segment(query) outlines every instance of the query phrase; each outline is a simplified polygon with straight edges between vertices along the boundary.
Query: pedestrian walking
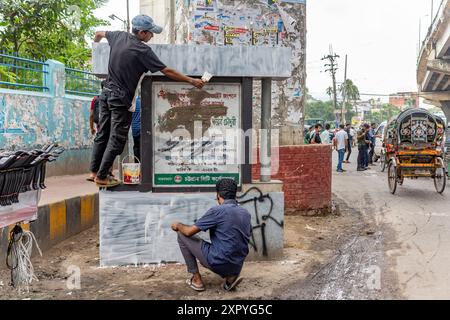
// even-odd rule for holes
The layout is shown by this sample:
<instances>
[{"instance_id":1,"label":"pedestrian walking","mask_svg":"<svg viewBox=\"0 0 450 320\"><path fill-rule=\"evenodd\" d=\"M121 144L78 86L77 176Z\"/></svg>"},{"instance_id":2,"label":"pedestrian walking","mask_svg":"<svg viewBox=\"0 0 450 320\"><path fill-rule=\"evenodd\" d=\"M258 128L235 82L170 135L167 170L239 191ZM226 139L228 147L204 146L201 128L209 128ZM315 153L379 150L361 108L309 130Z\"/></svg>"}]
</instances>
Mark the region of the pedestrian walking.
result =
<instances>
[{"instance_id":1,"label":"pedestrian walking","mask_svg":"<svg viewBox=\"0 0 450 320\"><path fill-rule=\"evenodd\" d=\"M343 124L341 124L334 140L335 149L337 150L338 154L338 159L337 172L341 173L345 171L342 166L344 159L346 150L348 146L348 135Z\"/></svg>"},{"instance_id":2,"label":"pedestrian walking","mask_svg":"<svg viewBox=\"0 0 450 320\"><path fill-rule=\"evenodd\" d=\"M327 124L329 123L325 124L325 129L320 135L321 140L322 144L327 144L327 145L331 144L330 125L331 124Z\"/></svg>"},{"instance_id":3,"label":"pedestrian walking","mask_svg":"<svg viewBox=\"0 0 450 320\"><path fill-rule=\"evenodd\" d=\"M364 171L368 169L368 146L370 141L367 140L367 133L370 128L371 127L367 124L363 124L359 131L357 133L358 156L358 158L357 163L358 161L357 171Z\"/></svg>"},{"instance_id":4,"label":"pedestrian walking","mask_svg":"<svg viewBox=\"0 0 450 320\"><path fill-rule=\"evenodd\" d=\"M321 124L317 124L314 126L314 130L311 136L310 141L311 144L322 144L321 136L322 126Z\"/></svg>"},{"instance_id":5,"label":"pedestrian walking","mask_svg":"<svg viewBox=\"0 0 450 320\"><path fill-rule=\"evenodd\" d=\"M304 141L305 144L310 144L311 142L311 138L314 132L315 128L316 127L312 126L307 130L309 131L305 134Z\"/></svg>"},{"instance_id":6,"label":"pedestrian walking","mask_svg":"<svg viewBox=\"0 0 450 320\"><path fill-rule=\"evenodd\" d=\"M376 139L375 132L377 125L376 123L372 123L368 132L368 139L370 142L370 147L368 159L369 159L369 163L370 165L374 165L373 163L375 147Z\"/></svg>"},{"instance_id":7,"label":"pedestrian walking","mask_svg":"<svg viewBox=\"0 0 450 320\"><path fill-rule=\"evenodd\" d=\"M352 132L351 129L351 125L349 124L347 124L345 128L345 130L348 135L348 141L347 156L345 161L344 162L344 163L349 164L350 162L349 160L352 152L353 138Z\"/></svg>"}]
</instances>

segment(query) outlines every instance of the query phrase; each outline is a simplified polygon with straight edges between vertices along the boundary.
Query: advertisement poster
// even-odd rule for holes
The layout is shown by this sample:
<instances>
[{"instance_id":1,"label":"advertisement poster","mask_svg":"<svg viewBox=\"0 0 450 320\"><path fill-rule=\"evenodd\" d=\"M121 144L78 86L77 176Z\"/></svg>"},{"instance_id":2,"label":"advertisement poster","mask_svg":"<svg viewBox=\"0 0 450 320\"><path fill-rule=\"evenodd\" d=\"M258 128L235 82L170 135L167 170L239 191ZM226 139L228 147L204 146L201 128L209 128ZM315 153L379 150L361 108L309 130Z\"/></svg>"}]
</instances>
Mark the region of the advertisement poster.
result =
<instances>
[{"instance_id":1,"label":"advertisement poster","mask_svg":"<svg viewBox=\"0 0 450 320\"><path fill-rule=\"evenodd\" d=\"M232 178L241 183L239 159L241 150L239 136L241 125L241 84L223 84L219 83L207 84L202 90L194 88L187 84L172 82L153 82L153 102L152 106L154 123L153 130L153 186L158 187L185 187L194 186L213 187L220 178Z\"/></svg>"},{"instance_id":2,"label":"advertisement poster","mask_svg":"<svg viewBox=\"0 0 450 320\"><path fill-rule=\"evenodd\" d=\"M234 6L224 5L218 6L216 1L196 1L194 4L190 22L190 40L197 44L246 46L247 45L268 46L273 47L278 46L285 34L285 28L279 12L275 7L268 12L264 13L259 9L244 8L241 6Z\"/></svg>"}]
</instances>

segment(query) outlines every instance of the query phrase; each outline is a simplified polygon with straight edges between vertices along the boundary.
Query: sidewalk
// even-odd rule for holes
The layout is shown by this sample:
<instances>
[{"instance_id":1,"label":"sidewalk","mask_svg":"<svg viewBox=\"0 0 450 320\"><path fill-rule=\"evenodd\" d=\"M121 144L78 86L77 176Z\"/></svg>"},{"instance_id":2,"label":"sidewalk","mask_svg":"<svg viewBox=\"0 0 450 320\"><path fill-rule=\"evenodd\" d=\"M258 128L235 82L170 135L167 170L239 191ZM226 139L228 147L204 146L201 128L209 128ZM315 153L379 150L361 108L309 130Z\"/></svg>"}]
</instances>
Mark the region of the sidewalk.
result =
<instances>
[{"instance_id":1,"label":"sidewalk","mask_svg":"<svg viewBox=\"0 0 450 320\"><path fill-rule=\"evenodd\" d=\"M66 176L51 177L46 179L46 184L47 188L41 192L41 196L39 206L42 206L62 201L64 200L93 194L98 193L98 187L93 183L86 180L89 174L82 175Z\"/></svg>"},{"instance_id":2,"label":"sidewalk","mask_svg":"<svg viewBox=\"0 0 450 320\"><path fill-rule=\"evenodd\" d=\"M88 174L82 175L51 177L46 179L45 183L47 188L41 191L40 199L38 209L37 220L27 223L23 223L22 227L33 232L41 249L45 251L65 240L78 234L83 231L92 227L98 223L98 209L99 205L98 196L98 189L95 184L86 180ZM0 229L0 259L4 259L9 240L9 234L14 225L11 225Z\"/></svg>"}]
</instances>

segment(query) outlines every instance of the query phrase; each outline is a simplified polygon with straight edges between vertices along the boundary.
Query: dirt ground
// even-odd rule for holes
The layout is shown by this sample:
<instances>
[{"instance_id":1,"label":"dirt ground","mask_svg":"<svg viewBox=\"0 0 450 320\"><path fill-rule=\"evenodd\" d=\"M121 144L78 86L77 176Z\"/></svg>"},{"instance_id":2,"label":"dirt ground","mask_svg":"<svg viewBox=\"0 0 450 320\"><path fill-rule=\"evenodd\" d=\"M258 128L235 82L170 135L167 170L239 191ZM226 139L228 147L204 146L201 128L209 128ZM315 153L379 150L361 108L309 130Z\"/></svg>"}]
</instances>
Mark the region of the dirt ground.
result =
<instances>
[{"instance_id":1,"label":"dirt ground","mask_svg":"<svg viewBox=\"0 0 450 320\"><path fill-rule=\"evenodd\" d=\"M336 200L337 210L329 216L321 217L285 216L285 243L284 256L281 261L245 262L242 275L244 280L235 292L225 292L220 287L222 279L205 269L201 269L207 290L201 293L194 292L186 286L185 281L188 277L185 267L181 264L157 265L104 268L99 267L99 245L98 226L65 241L39 257L32 259L39 281L32 284L29 292L19 292L8 285L10 278L9 271L4 269L0 270L0 299L187 299L268 299L275 298L298 299L318 299L316 290L322 291L315 285L314 290L302 290L303 287L311 287L309 280L325 269L343 246L357 235L371 236L374 232L370 228L370 223L364 220L358 212L348 209L345 204ZM80 290L71 287L73 277L69 277L78 266L81 272ZM322 277L322 282L328 281Z\"/></svg>"}]
</instances>

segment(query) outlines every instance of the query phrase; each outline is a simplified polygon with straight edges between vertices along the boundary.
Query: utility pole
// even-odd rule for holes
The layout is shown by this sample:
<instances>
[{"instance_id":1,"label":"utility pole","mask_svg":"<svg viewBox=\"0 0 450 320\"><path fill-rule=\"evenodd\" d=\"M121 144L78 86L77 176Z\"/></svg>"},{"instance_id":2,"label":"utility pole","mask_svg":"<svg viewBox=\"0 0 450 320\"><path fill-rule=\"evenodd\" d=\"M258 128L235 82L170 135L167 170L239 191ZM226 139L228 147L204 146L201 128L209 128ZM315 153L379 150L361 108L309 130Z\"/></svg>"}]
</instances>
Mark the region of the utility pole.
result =
<instances>
[{"instance_id":1,"label":"utility pole","mask_svg":"<svg viewBox=\"0 0 450 320\"><path fill-rule=\"evenodd\" d=\"M434 10L434 0L431 0L431 16L430 31L432 27L433 26Z\"/></svg>"},{"instance_id":2,"label":"utility pole","mask_svg":"<svg viewBox=\"0 0 450 320\"><path fill-rule=\"evenodd\" d=\"M176 5L175 0L170 0L169 7L169 43L171 44L175 44L175 40L176 36L175 31L175 17Z\"/></svg>"},{"instance_id":3,"label":"utility pole","mask_svg":"<svg viewBox=\"0 0 450 320\"><path fill-rule=\"evenodd\" d=\"M326 56L323 57L322 60L327 60L330 62L324 65L326 69L325 72L330 72L332 78L333 86L333 106L336 113L337 107L337 100L336 79L337 63L336 59L340 57L340 56L334 53L333 52L331 45L330 48L330 54Z\"/></svg>"},{"instance_id":4,"label":"utility pole","mask_svg":"<svg viewBox=\"0 0 450 320\"><path fill-rule=\"evenodd\" d=\"M343 100L341 108L341 123L345 125L345 121L346 122L344 110L346 105L347 91L346 93L347 77L347 53L345 56L345 65L344 80L342 90L342 96Z\"/></svg>"},{"instance_id":5,"label":"utility pole","mask_svg":"<svg viewBox=\"0 0 450 320\"><path fill-rule=\"evenodd\" d=\"M129 9L129 0L126 0L127 10L127 20L126 24L127 32L128 32L132 31L130 29L130 24Z\"/></svg>"}]
</instances>

